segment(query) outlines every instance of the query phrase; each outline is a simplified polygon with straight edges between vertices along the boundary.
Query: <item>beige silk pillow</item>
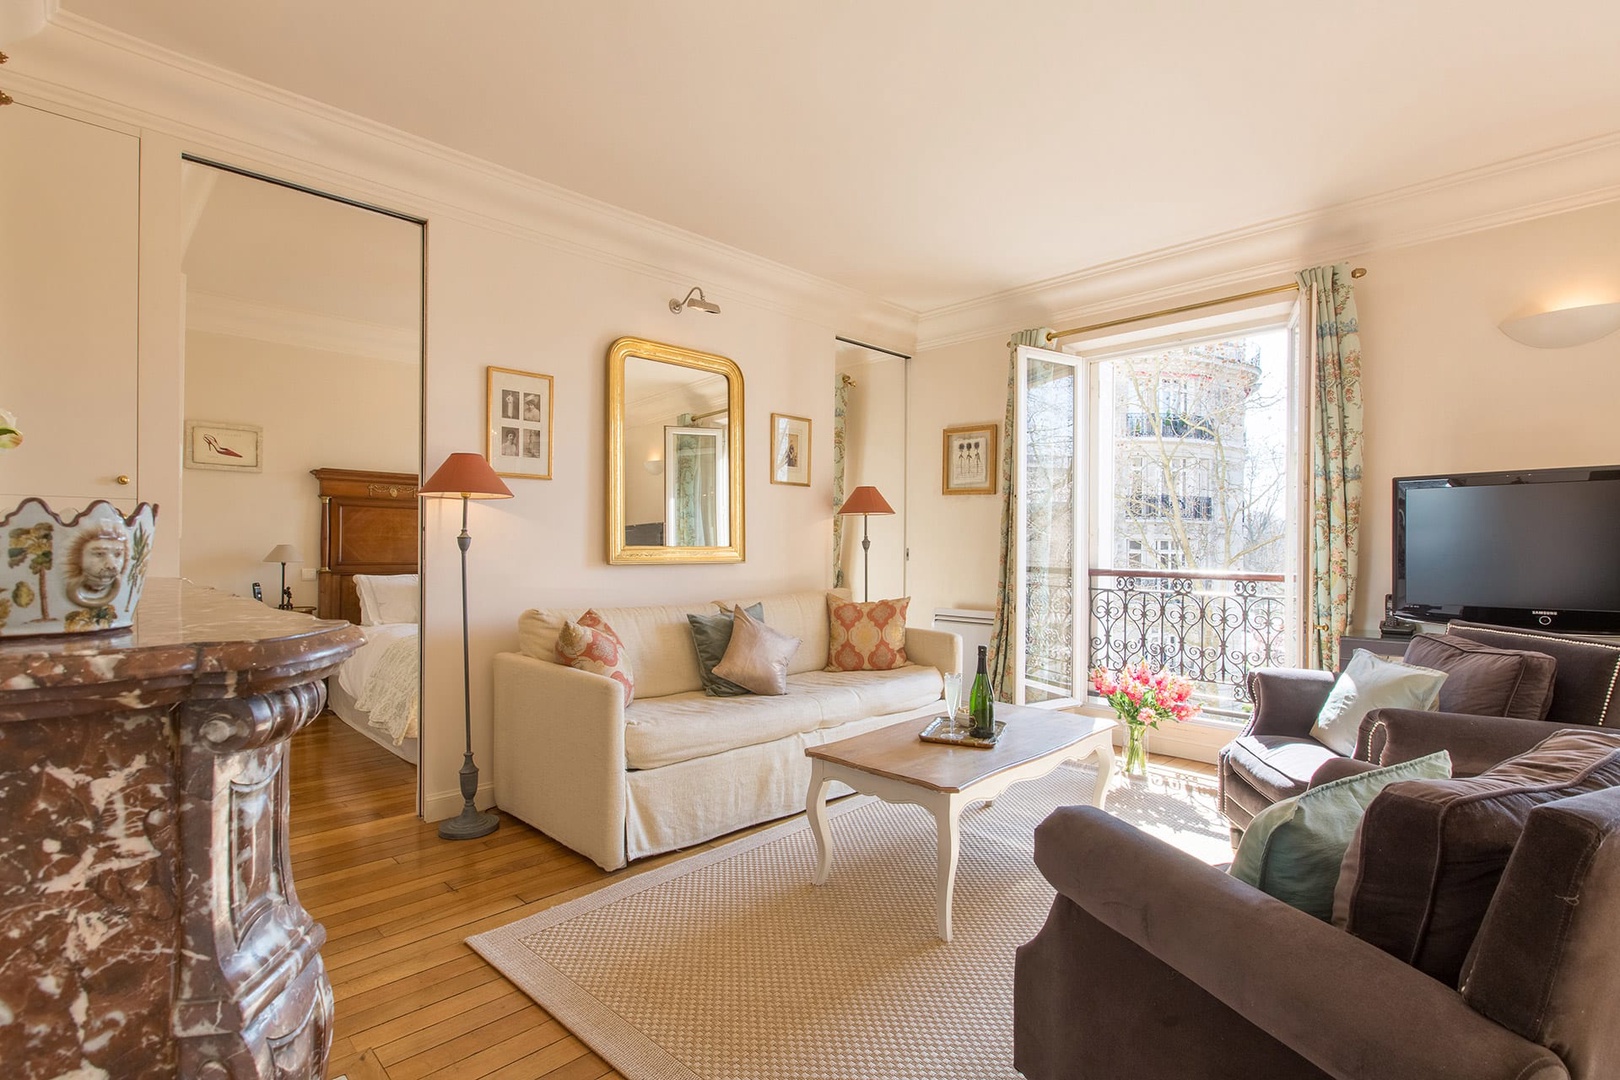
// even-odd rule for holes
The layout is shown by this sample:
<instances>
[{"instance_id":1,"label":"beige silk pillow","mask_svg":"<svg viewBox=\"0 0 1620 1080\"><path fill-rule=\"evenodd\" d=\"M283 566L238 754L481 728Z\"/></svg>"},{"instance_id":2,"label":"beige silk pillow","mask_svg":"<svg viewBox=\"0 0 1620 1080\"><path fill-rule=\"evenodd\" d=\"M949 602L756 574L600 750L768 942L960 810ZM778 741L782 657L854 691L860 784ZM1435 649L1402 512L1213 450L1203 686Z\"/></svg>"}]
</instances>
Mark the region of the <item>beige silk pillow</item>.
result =
<instances>
[{"instance_id":1,"label":"beige silk pillow","mask_svg":"<svg viewBox=\"0 0 1620 1080\"><path fill-rule=\"evenodd\" d=\"M740 607L734 607L731 640L721 661L713 667L713 673L758 695L782 695L786 693L787 667L799 644L799 639L773 629Z\"/></svg>"},{"instance_id":2,"label":"beige silk pillow","mask_svg":"<svg viewBox=\"0 0 1620 1080\"><path fill-rule=\"evenodd\" d=\"M860 671L889 670L906 666L908 662L905 646L906 616L910 597L858 603L828 593L827 599L829 635L828 671Z\"/></svg>"}]
</instances>

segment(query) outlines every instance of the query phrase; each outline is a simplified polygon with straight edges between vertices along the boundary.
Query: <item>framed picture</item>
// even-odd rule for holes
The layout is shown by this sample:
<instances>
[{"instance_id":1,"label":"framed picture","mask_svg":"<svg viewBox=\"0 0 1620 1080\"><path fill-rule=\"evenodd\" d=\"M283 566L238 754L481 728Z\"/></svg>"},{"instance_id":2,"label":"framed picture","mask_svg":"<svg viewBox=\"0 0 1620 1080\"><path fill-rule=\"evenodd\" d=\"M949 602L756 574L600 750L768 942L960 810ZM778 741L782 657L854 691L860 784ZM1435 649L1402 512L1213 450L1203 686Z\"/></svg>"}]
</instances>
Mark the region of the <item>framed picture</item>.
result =
<instances>
[{"instance_id":1,"label":"framed picture","mask_svg":"<svg viewBox=\"0 0 1620 1080\"><path fill-rule=\"evenodd\" d=\"M553 377L490 365L487 370L486 419L486 458L499 476L548 480L552 478L553 422Z\"/></svg>"},{"instance_id":2,"label":"framed picture","mask_svg":"<svg viewBox=\"0 0 1620 1080\"><path fill-rule=\"evenodd\" d=\"M804 486L810 485L811 421L807 418L771 413L771 450L772 456L771 483Z\"/></svg>"},{"instance_id":3,"label":"framed picture","mask_svg":"<svg viewBox=\"0 0 1620 1080\"><path fill-rule=\"evenodd\" d=\"M942 494L949 495L993 494L997 492L1000 465L997 450L999 424L989 423L948 427L943 433Z\"/></svg>"},{"instance_id":4,"label":"framed picture","mask_svg":"<svg viewBox=\"0 0 1620 1080\"><path fill-rule=\"evenodd\" d=\"M251 472L262 472L262 427L241 423L188 420L185 424L185 449L184 464L188 468Z\"/></svg>"}]
</instances>

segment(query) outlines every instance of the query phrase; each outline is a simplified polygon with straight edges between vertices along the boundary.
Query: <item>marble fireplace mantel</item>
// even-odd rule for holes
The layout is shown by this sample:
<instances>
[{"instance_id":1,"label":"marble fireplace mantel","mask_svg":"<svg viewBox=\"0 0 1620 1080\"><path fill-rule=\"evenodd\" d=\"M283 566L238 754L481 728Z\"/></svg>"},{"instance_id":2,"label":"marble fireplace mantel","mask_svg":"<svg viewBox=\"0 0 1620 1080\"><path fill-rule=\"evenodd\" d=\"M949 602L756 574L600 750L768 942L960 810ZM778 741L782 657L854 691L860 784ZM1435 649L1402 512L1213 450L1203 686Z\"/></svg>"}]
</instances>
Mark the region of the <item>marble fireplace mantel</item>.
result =
<instances>
[{"instance_id":1,"label":"marble fireplace mantel","mask_svg":"<svg viewBox=\"0 0 1620 1080\"><path fill-rule=\"evenodd\" d=\"M360 645L363 633L350 623L321 621L175 579L148 580L132 630L0 642L0 1057L12 1077L320 1078L330 1045L331 992L319 953L325 934L296 900L287 845L287 740L325 705L324 678Z\"/></svg>"}]
</instances>

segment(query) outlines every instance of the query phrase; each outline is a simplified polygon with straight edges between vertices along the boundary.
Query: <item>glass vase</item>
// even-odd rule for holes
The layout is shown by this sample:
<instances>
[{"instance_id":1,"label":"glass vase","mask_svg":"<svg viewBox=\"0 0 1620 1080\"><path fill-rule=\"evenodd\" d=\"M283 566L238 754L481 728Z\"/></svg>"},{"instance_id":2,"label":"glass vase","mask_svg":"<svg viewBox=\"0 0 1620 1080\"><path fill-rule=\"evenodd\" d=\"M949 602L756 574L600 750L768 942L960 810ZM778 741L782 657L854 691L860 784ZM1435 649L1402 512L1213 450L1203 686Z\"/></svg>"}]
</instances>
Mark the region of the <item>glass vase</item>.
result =
<instances>
[{"instance_id":1,"label":"glass vase","mask_svg":"<svg viewBox=\"0 0 1620 1080\"><path fill-rule=\"evenodd\" d=\"M1124 776L1131 779L1146 779L1148 772L1148 735L1149 729L1145 724L1125 722L1123 760L1121 764L1121 770Z\"/></svg>"}]
</instances>

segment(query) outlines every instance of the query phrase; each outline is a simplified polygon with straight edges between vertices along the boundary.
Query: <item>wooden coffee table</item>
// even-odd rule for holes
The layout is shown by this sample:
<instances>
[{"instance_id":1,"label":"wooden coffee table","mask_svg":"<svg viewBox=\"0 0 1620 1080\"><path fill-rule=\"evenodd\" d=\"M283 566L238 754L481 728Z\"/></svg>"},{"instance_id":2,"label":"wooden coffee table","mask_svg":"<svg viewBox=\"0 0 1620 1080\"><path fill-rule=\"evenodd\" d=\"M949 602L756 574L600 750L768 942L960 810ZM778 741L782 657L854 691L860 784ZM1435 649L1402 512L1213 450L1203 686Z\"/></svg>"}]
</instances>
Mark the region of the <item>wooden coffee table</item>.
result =
<instances>
[{"instance_id":1,"label":"wooden coffee table","mask_svg":"<svg viewBox=\"0 0 1620 1080\"><path fill-rule=\"evenodd\" d=\"M937 822L937 917L939 938L951 941L952 897L960 844L959 817L963 808L972 801L991 801L1014 783L1047 775L1064 761L1095 757L1097 774L1090 801L1101 808L1114 765L1113 740L1115 720L996 704L996 718L1007 724L997 745L989 750L924 742L917 736L933 717L906 722L805 750L812 763L806 810L818 852L814 884L825 884L831 873L832 847L826 812L826 787L834 779L891 803L912 803L931 811Z\"/></svg>"}]
</instances>

